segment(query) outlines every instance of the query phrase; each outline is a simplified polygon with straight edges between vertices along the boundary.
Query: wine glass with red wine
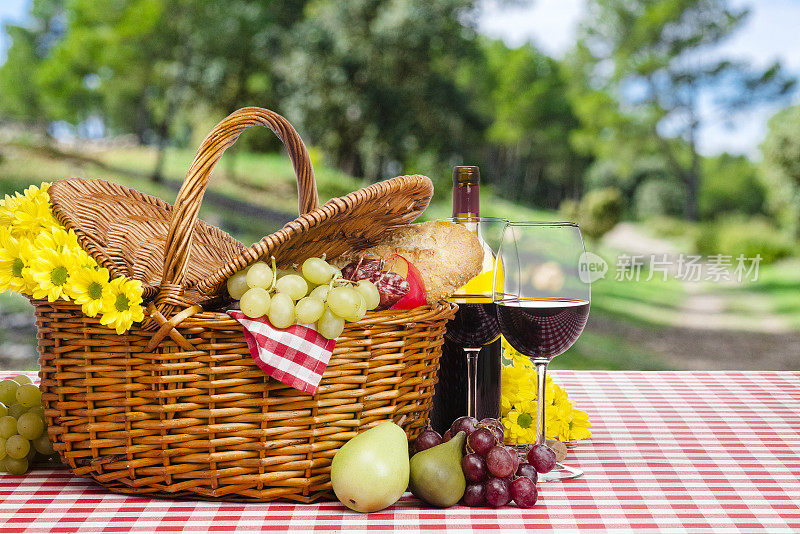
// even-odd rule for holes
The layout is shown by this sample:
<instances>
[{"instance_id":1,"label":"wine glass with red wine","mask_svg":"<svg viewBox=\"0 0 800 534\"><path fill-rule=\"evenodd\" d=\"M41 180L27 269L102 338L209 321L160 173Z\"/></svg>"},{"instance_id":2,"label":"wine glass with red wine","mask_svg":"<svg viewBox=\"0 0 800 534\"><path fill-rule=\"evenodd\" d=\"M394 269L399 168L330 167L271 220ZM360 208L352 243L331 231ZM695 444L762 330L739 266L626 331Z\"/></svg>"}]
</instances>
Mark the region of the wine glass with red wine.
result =
<instances>
[{"instance_id":1,"label":"wine glass with red wine","mask_svg":"<svg viewBox=\"0 0 800 534\"><path fill-rule=\"evenodd\" d=\"M509 223L504 227L495 270L493 299L495 303L500 331L511 346L531 359L536 368L538 391L537 445L545 444L545 390L547 366L551 359L570 348L583 331L588 318L590 303L590 285L580 275L580 259L585 250L579 226L573 223ZM561 480L580 476L582 471L557 463L557 469L540 475L539 481Z\"/></svg>"},{"instance_id":2,"label":"wine glass with red wine","mask_svg":"<svg viewBox=\"0 0 800 534\"><path fill-rule=\"evenodd\" d=\"M445 341L461 348L466 356L467 372L467 414L471 417L477 417L479 374L478 358L483 346L493 342L499 338L500 332L493 300L493 273L496 252L498 248L502 232L508 221L504 219L469 215L445 220L463 225L477 236L483 248L483 263L481 272L447 299L457 304L459 308L454 318L446 324Z\"/></svg>"}]
</instances>

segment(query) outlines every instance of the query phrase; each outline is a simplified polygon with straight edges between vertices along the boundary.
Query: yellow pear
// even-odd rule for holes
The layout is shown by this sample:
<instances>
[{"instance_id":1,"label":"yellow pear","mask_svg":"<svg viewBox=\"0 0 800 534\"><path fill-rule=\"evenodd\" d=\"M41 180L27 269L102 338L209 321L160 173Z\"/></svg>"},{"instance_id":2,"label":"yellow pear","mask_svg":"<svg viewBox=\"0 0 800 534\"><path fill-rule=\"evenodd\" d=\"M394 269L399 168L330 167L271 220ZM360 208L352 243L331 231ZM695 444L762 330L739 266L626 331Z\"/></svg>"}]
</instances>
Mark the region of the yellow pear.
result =
<instances>
[{"instance_id":1,"label":"yellow pear","mask_svg":"<svg viewBox=\"0 0 800 534\"><path fill-rule=\"evenodd\" d=\"M333 489L338 499L347 507L358 512L371 512L381 510L395 503L406 490L409 480L408 440L402 428L392 422L384 422L359 434L344 444L334 456L331 467L331 480Z\"/></svg>"}]
</instances>

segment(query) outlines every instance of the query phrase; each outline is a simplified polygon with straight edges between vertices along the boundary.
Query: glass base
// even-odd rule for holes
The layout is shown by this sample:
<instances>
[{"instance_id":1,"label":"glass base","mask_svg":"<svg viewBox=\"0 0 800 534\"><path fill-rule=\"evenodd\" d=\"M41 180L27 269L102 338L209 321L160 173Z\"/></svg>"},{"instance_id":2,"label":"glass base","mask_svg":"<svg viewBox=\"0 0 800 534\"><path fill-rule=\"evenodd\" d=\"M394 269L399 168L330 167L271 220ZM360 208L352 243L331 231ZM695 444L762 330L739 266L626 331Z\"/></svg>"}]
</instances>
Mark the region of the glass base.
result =
<instances>
[{"instance_id":1,"label":"glass base","mask_svg":"<svg viewBox=\"0 0 800 534\"><path fill-rule=\"evenodd\" d=\"M547 473L538 473L538 482L554 482L576 478L580 477L584 474L582 470L569 466L557 462L554 469Z\"/></svg>"},{"instance_id":2,"label":"glass base","mask_svg":"<svg viewBox=\"0 0 800 534\"><path fill-rule=\"evenodd\" d=\"M538 473L537 482L553 482L577 478L583 476L584 472L580 469L557 462L553 470L547 473ZM532 444L525 444L521 445L513 445L511 446L523 454L527 454L528 450L531 448ZM570 448L574 448L575 444L574 442L567 442L566 445Z\"/></svg>"}]
</instances>

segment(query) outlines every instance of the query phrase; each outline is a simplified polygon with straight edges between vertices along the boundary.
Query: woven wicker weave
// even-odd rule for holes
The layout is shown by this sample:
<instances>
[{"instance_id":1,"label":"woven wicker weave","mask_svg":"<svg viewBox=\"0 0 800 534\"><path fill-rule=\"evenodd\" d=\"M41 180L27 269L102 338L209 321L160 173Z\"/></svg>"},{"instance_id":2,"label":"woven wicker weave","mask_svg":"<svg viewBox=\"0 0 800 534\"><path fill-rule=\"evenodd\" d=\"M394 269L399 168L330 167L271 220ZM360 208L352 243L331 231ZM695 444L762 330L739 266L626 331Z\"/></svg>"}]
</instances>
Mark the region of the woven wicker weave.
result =
<instances>
[{"instance_id":1,"label":"woven wicker weave","mask_svg":"<svg viewBox=\"0 0 800 534\"><path fill-rule=\"evenodd\" d=\"M122 275L142 280L145 298L149 299L157 294L162 278L166 239L172 214L172 206L162 200L116 184L100 180L74 178L54 182L49 192L55 216L67 227L75 230L82 247L96 259L99 265L108 269L113 278ZM199 221L194 226L192 249L187 267L188 281L194 283L212 274L216 268L230 261L246 247L218 228ZM212 300L211 296L198 294L194 296L202 305Z\"/></svg>"},{"instance_id":2,"label":"woven wicker weave","mask_svg":"<svg viewBox=\"0 0 800 534\"><path fill-rule=\"evenodd\" d=\"M266 376L253 362L239 323L222 312L204 311L201 305L213 302L226 275L260 258L275 254L284 265L326 252L329 256L370 246L387 228L413 220L428 204L432 190L429 179L420 176L400 177L374 185L317 207L315 182L303 143L283 118L267 110L245 108L223 120L202 143L174 207L129 190L83 179L58 182L51 187L54 212L65 225L75 230L84 245L100 263L145 280L154 299L148 307L148 320L121 336L87 316L74 303L35 301L45 413L56 451L75 474L90 477L114 491L162 496L264 501L282 498L307 502L330 494L330 461L340 446L359 432L383 420L395 420L412 438L426 426L446 322L454 316L456 306L443 302L434 307L368 313L363 320L346 326L315 396L306 395ZM302 216L246 250L221 231L197 221L197 211L214 165L243 129L256 123L268 126L282 138L296 167ZM93 186L103 188L104 195L90 193ZM152 252L163 244L162 255Z\"/></svg>"}]
</instances>

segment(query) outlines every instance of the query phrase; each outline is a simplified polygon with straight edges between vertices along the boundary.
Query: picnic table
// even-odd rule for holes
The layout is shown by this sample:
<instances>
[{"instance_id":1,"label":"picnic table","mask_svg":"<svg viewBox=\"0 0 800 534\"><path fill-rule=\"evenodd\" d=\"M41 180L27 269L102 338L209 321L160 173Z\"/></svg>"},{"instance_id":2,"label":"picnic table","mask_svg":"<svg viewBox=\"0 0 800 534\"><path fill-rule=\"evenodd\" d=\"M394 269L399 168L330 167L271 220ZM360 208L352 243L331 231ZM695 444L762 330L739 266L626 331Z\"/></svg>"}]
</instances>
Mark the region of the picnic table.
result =
<instances>
[{"instance_id":1,"label":"picnic table","mask_svg":"<svg viewBox=\"0 0 800 534\"><path fill-rule=\"evenodd\" d=\"M447 509L427 509L407 493L396 505L375 514L354 514L335 501L313 504L207 502L136 497L111 493L89 480L73 476L65 467L38 468L22 476L0 475L0 533L47 532L196 532L242 531L319 532L342 531L467 532L545 530L565 531L694 532L800 532L800 372L684 371L680 372L586 371L553 371L554 380L564 386L575 403L590 414L593 437L570 451L567 463L585 470L583 478L539 485L539 503L527 511L510 505L501 509L454 507ZM14 376L17 372L2 372L0 377Z\"/></svg>"}]
</instances>

